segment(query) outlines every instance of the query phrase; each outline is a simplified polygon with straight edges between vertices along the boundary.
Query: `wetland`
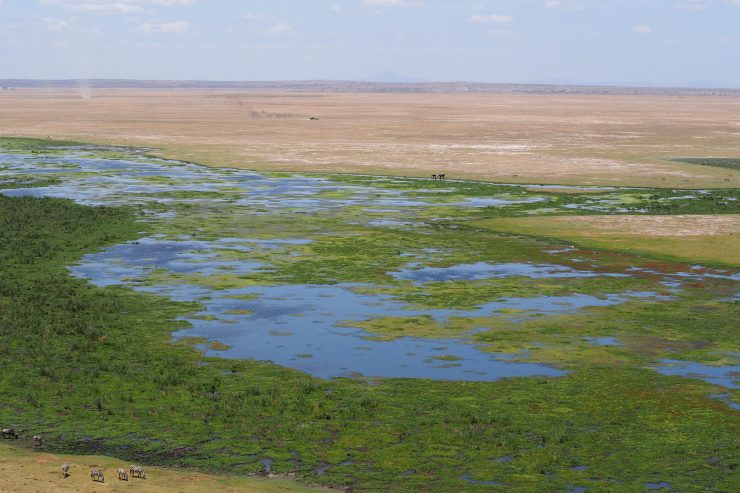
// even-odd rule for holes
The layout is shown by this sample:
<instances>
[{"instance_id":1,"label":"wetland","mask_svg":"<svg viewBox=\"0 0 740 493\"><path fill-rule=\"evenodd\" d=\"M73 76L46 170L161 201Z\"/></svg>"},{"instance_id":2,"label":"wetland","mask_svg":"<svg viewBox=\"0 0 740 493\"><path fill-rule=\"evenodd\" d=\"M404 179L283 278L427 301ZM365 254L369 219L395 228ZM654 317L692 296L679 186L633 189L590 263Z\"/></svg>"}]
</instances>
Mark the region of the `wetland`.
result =
<instances>
[{"instance_id":1,"label":"wetland","mask_svg":"<svg viewBox=\"0 0 740 493\"><path fill-rule=\"evenodd\" d=\"M593 215L739 214L737 189L679 190L584 186L578 191L464 181L354 175L263 173L203 166L151 157L145 150L0 139L0 184L4 227L3 326L2 419L20 429L41 429L53 450L111 455L212 471L297 473L304 481L363 490L538 491L549 488L584 491L644 491L647 484L665 484L683 491L731 491L737 482L738 362L737 328L740 269L731 263L701 264L581 247L561 240L480 227L488 220Z\"/></svg>"}]
</instances>

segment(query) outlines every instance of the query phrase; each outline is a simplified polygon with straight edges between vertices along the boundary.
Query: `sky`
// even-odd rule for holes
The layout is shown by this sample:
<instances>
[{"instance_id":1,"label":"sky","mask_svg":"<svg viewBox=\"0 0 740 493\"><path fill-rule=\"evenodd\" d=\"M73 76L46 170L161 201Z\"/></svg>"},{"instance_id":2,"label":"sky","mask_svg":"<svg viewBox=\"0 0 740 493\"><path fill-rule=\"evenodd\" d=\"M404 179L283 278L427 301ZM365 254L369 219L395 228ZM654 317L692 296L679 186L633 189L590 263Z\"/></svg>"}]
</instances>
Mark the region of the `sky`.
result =
<instances>
[{"instance_id":1,"label":"sky","mask_svg":"<svg viewBox=\"0 0 740 493\"><path fill-rule=\"evenodd\" d=\"M0 78L38 78L42 79L95 78L233 80L365 80L376 78L395 80L561 83L740 87L740 0L230 0L0 0Z\"/></svg>"}]
</instances>

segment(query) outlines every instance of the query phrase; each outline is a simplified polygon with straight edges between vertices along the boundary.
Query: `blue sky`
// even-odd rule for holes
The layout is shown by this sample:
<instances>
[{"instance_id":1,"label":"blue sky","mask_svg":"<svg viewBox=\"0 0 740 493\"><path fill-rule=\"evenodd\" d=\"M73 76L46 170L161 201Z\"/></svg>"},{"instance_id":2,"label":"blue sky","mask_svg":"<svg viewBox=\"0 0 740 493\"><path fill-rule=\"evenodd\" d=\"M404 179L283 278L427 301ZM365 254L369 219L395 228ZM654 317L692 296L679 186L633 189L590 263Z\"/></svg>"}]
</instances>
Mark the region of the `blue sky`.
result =
<instances>
[{"instance_id":1,"label":"blue sky","mask_svg":"<svg viewBox=\"0 0 740 493\"><path fill-rule=\"evenodd\" d=\"M711 83L740 88L740 0L220 0L0 0L0 78L111 78L249 80L307 79L364 79L386 71L417 79L507 82L645 83L668 85Z\"/></svg>"}]
</instances>

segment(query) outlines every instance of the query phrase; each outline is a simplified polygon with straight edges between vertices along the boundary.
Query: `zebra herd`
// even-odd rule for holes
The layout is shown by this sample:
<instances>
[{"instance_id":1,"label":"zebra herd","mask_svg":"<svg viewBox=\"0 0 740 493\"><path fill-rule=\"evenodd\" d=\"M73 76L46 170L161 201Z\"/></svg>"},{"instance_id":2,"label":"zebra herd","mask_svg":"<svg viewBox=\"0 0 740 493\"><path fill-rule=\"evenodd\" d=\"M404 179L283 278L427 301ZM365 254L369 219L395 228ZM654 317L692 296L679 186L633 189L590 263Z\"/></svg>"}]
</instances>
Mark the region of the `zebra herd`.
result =
<instances>
[{"instance_id":1,"label":"zebra herd","mask_svg":"<svg viewBox=\"0 0 740 493\"><path fill-rule=\"evenodd\" d=\"M132 478L136 477L142 479L146 479L146 475L143 467L134 465L131 465L128 471L123 468L118 468L116 472L119 480L128 481L130 476ZM105 482L104 475L102 468L97 467L92 467L90 474L92 481L99 482ZM63 464L62 467L63 477L65 478L69 476L69 464Z\"/></svg>"},{"instance_id":2,"label":"zebra herd","mask_svg":"<svg viewBox=\"0 0 740 493\"><path fill-rule=\"evenodd\" d=\"M136 478L146 479L146 475L143 467L132 464L127 472L124 468L118 468L117 473L119 480L128 481L129 477ZM104 475L102 468L97 467L92 467L90 473L91 481L100 482L105 482ZM0 437L4 439L19 439L19 434L12 428L4 428L0 433ZM41 447L43 444L43 438L36 434L32 439L33 447ZM61 467L64 479L70 476L70 464L64 463Z\"/></svg>"}]
</instances>

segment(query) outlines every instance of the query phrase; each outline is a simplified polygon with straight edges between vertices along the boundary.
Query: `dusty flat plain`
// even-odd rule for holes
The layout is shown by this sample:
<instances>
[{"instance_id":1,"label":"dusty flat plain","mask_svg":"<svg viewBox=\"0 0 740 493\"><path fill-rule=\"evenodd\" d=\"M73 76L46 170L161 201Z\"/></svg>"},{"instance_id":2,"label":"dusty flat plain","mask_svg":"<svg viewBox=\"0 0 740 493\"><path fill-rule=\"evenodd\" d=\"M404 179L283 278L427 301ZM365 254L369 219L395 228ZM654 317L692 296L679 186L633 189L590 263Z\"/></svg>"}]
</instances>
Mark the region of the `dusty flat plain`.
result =
<instances>
[{"instance_id":1,"label":"dusty flat plain","mask_svg":"<svg viewBox=\"0 0 740 493\"><path fill-rule=\"evenodd\" d=\"M740 98L731 96L640 96L560 94L375 94L123 89L64 90L19 89L0 91L0 135L64 138L100 144L122 144L157 148L160 155L211 165L259 169L350 172L418 176L444 171L449 177L516 183L594 184L691 188L739 186L740 171L677 163L667 159L690 157L740 157ZM318 122L307 119L318 115Z\"/></svg>"}]
</instances>

